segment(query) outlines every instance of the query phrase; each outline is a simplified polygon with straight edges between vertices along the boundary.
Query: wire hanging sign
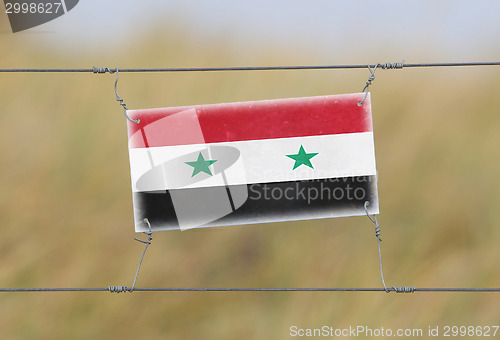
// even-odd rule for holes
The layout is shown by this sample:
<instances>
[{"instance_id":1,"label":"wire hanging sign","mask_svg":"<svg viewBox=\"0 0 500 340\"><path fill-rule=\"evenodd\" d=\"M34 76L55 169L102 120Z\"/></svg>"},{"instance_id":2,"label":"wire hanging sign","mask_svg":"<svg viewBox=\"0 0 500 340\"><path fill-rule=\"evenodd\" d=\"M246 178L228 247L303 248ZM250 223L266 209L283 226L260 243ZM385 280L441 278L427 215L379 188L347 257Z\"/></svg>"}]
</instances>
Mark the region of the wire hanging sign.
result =
<instances>
[{"instance_id":1,"label":"wire hanging sign","mask_svg":"<svg viewBox=\"0 0 500 340\"><path fill-rule=\"evenodd\" d=\"M396 69L424 67L499 66L500 62L434 63L407 64L403 62L360 65L263 66L240 67L157 68L120 68L94 67L90 69L0 69L0 73L4 72L21 73L63 72L105 74L116 74L114 85L115 97L128 121L129 151L134 205L135 231L144 233L148 240L134 239L145 244L131 287L111 286L105 288L0 288L0 292L34 292L105 291L117 293L140 291L187 292L362 292L410 293L419 292L500 292L500 288L418 288L413 286L387 287L383 276L380 228L376 215L379 211L369 88L374 80L376 69ZM375 226L382 288L135 288L139 271L154 232L162 230L179 230L221 226L362 215L366 215ZM189 107L142 110L130 110L118 93L119 72L192 72L356 69L368 68L370 75L361 93L341 95L193 106ZM267 192L280 193L279 197L264 197ZM308 195L295 195L294 187ZM168 208L160 203L170 201ZM325 191L329 197L323 199Z\"/></svg>"}]
</instances>

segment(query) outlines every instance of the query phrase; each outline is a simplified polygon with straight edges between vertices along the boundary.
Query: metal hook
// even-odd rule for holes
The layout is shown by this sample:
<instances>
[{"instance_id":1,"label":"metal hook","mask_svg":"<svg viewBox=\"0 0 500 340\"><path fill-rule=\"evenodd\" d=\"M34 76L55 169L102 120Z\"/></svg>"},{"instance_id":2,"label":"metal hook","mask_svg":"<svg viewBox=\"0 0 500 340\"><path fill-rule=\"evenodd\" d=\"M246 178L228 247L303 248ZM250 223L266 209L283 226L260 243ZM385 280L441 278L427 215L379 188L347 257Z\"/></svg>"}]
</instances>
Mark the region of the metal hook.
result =
<instances>
[{"instance_id":1,"label":"metal hook","mask_svg":"<svg viewBox=\"0 0 500 340\"><path fill-rule=\"evenodd\" d=\"M377 68L380 64L376 64L372 70L369 64L368 67L368 68L371 73L362 91L363 92L365 93L364 97L362 101L357 103L359 105L357 106L362 106L366 99L368 94L368 89L372 82L375 78L375 72Z\"/></svg>"},{"instance_id":2,"label":"metal hook","mask_svg":"<svg viewBox=\"0 0 500 340\"><path fill-rule=\"evenodd\" d=\"M116 71L116 78L114 87L115 89L116 99L123 108L124 112L124 114L128 120L134 123L139 123L140 121L140 119L133 120L128 116L127 111L128 109L122 98L121 99L117 91L117 85L119 78L119 71L117 67L114 71L115 73ZM108 71L111 73L114 73L110 71Z\"/></svg>"}]
</instances>

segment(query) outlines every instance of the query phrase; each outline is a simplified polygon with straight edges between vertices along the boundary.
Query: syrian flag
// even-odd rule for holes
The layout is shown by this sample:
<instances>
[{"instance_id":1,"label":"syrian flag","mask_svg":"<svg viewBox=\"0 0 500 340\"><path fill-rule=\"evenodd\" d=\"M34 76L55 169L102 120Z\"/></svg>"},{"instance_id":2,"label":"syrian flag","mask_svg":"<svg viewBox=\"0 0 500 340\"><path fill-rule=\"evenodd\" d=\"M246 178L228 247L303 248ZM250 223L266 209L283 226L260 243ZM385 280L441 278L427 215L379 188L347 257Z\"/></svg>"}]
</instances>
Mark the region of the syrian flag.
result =
<instances>
[{"instance_id":1,"label":"syrian flag","mask_svg":"<svg viewBox=\"0 0 500 340\"><path fill-rule=\"evenodd\" d=\"M375 158L370 99L369 94L362 106L358 105L365 94L353 94L233 103L127 111L131 119L140 119L139 123L128 122L129 149L136 233L148 231L144 218L148 218L155 231L324 218L365 215L364 203L369 201L368 210L371 214L378 214L378 203Z\"/></svg>"}]
</instances>

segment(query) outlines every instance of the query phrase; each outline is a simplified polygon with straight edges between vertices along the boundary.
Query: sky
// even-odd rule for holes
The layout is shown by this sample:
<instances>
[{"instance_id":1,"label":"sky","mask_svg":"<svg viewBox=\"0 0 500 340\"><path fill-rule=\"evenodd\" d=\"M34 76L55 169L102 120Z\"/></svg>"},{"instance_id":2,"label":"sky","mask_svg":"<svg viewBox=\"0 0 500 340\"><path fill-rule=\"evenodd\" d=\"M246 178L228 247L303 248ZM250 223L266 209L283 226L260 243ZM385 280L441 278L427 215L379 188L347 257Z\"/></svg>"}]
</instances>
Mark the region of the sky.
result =
<instances>
[{"instance_id":1,"label":"sky","mask_svg":"<svg viewBox=\"0 0 500 340\"><path fill-rule=\"evenodd\" d=\"M250 51L265 49L311 49L325 55L344 55L354 61L361 62L374 54L399 61L407 57L412 62L433 60L462 61L498 59L500 30L500 1L496 0L411 0L407 1L385 0L376 1L354 0L335 1L273 0L234 1L224 0L209 1L153 0L136 1L128 0L80 0L79 4L65 16L33 29L15 34L22 35L35 35L43 44L47 43L59 48L70 46L76 51L138 44L154 28L163 25L180 27L188 31L193 38L205 42L214 39L223 39L239 49ZM177 34L173 31L164 30L164 35Z\"/></svg>"}]
</instances>

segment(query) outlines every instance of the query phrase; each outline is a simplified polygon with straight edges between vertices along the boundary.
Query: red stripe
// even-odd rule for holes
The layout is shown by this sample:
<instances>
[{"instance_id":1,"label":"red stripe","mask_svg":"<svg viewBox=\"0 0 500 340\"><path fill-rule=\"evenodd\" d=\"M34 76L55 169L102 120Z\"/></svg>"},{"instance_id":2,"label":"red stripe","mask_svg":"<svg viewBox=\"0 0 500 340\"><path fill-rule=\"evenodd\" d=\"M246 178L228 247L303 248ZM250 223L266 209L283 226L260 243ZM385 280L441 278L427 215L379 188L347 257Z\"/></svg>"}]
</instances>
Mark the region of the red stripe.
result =
<instances>
[{"instance_id":1,"label":"red stripe","mask_svg":"<svg viewBox=\"0 0 500 340\"><path fill-rule=\"evenodd\" d=\"M128 111L132 119L141 119L139 124L128 122L130 148L154 147L161 146L196 144L200 143L199 131L200 127L205 143L231 142L236 141L294 137L365 132L372 131L371 108L369 96L361 107L356 104L363 99L364 93L354 94L261 101L166 108ZM159 124L149 125L159 120L193 108L196 109L196 115L186 116L185 125L177 119L175 124L168 124L173 120L165 119L166 124ZM147 134L147 142L143 137L142 129ZM190 131L190 127L199 132Z\"/></svg>"}]
</instances>

